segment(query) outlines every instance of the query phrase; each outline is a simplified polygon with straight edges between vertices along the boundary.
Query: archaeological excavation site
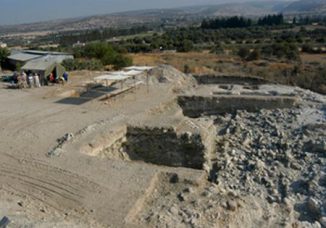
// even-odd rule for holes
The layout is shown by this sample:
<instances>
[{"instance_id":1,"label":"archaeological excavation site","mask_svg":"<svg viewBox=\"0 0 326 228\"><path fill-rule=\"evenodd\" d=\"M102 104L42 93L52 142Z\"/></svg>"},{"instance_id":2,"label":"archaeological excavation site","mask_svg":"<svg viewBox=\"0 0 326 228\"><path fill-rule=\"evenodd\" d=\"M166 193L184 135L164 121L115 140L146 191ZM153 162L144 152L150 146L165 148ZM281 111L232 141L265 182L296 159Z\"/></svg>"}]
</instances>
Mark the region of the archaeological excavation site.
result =
<instances>
[{"instance_id":1,"label":"archaeological excavation site","mask_svg":"<svg viewBox=\"0 0 326 228\"><path fill-rule=\"evenodd\" d=\"M301 88L281 85L253 76L225 75L187 75L168 65L160 65L148 69L125 80L110 92L107 81L103 84L85 82L86 86L72 90L49 93L48 89L41 89L35 92L17 91L1 91L0 101L8 105L0 108L1 137L0 168L0 214L11 220L10 227L216 227L326 227L326 97ZM26 103L13 102L24 97ZM97 76L98 79L110 80L110 77Z\"/></svg>"}]
</instances>

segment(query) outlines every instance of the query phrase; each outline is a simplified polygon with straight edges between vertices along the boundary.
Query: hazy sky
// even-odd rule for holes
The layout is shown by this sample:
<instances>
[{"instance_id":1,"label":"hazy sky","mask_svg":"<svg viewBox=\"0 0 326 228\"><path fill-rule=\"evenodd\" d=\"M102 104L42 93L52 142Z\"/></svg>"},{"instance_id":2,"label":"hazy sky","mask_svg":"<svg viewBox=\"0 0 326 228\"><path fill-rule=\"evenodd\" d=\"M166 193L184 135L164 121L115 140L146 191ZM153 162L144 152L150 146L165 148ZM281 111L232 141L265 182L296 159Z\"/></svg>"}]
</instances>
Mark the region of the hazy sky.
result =
<instances>
[{"instance_id":1,"label":"hazy sky","mask_svg":"<svg viewBox=\"0 0 326 228\"><path fill-rule=\"evenodd\" d=\"M48 20L92 15L109 13L130 10L161 8L168 8L192 5L215 4L226 2L242 2L246 0L0 0L0 25L24 23L34 22Z\"/></svg>"}]
</instances>

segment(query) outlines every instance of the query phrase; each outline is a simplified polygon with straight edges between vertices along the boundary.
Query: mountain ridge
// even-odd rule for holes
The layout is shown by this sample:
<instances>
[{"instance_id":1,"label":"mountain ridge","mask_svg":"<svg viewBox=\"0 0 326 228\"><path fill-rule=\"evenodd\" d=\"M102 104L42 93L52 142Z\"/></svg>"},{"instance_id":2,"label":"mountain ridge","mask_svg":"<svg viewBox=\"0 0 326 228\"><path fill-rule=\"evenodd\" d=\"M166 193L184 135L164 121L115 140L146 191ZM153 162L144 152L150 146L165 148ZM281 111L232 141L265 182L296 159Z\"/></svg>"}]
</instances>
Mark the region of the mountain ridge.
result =
<instances>
[{"instance_id":1,"label":"mountain ridge","mask_svg":"<svg viewBox=\"0 0 326 228\"><path fill-rule=\"evenodd\" d=\"M288 5L282 12L286 14L291 13L306 13L325 14L326 12L326 0L299 0Z\"/></svg>"},{"instance_id":2,"label":"mountain ridge","mask_svg":"<svg viewBox=\"0 0 326 228\"><path fill-rule=\"evenodd\" d=\"M204 18L220 16L232 16L236 15L241 16L256 17L264 15L277 13L292 14L305 12L306 13L310 11L315 12L317 7L319 9L325 9L326 14L326 0L302 0L294 2L278 0L280 1L266 1L258 1L234 3L223 3L215 5L203 5L163 9L150 9L131 11L119 12L115 13L98 15L81 17L56 20L18 25L0 26L0 34L19 32L50 31L52 32L97 29L102 28L119 27L140 25L153 24L160 24L168 22L174 23L182 26L183 25L192 24L197 21L198 22Z\"/></svg>"}]
</instances>

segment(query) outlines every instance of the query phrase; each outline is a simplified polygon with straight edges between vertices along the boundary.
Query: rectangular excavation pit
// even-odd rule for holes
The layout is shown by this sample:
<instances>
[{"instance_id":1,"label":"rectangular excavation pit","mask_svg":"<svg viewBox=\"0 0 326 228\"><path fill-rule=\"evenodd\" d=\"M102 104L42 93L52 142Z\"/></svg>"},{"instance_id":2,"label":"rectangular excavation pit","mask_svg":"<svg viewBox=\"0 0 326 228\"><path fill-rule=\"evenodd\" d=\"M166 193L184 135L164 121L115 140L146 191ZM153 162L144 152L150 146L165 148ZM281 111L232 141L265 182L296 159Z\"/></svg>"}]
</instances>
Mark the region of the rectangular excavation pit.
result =
<instances>
[{"instance_id":1,"label":"rectangular excavation pit","mask_svg":"<svg viewBox=\"0 0 326 228\"><path fill-rule=\"evenodd\" d=\"M175 167L184 167L198 169L202 169L205 161L204 156L204 151L205 149L200 135L188 133L177 134L173 128L149 128L127 127L126 141L123 146L124 150L128 155L131 160L140 160L154 164Z\"/></svg>"},{"instance_id":2,"label":"rectangular excavation pit","mask_svg":"<svg viewBox=\"0 0 326 228\"><path fill-rule=\"evenodd\" d=\"M206 148L204 144L208 139L202 139L201 134L193 134L188 132L178 133L172 128L146 127L138 127L128 126L124 132L124 134L119 134L121 137L115 137L114 140L107 140L111 142L99 153L96 155L110 159L119 159L133 161L142 161L153 164L174 167L183 167L197 169L203 169L205 161Z\"/></svg>"},{"instance_id":3,"label":"rectangular excavation pit","mask_svg":"<svg viewBox=\"0 0 326 228\"><path fill-rule=\"evenodd\" d=\"M178 96L178 104L182 109L184 115L193 118L197 118L201 116L210 115L215 115L227 113L234 113L238 110L245 110L251 112L256 112L262 109L292 108L297 102L297 97L281 96L249 96L244 95L240 96L236 95L232 95L228 96L213 96L209 97L201 96Z\"/></svg>"}]
</instances>

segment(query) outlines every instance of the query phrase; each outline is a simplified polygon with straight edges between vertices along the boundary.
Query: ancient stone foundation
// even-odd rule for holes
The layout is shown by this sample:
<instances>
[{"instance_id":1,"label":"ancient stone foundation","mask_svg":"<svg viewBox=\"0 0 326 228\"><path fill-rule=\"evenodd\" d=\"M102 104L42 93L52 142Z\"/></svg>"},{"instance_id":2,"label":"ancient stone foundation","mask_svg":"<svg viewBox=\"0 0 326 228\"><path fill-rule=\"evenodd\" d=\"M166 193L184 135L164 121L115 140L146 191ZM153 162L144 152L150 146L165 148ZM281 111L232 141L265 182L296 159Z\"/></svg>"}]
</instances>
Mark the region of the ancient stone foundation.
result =
<instances>
[{"instance_id":1,"label":"ancient stone foundation","mask_svg":"<svg viewBox=\"0 0 326 228\"><path fill-rule=\"evenodd\" d=\"M245 110L250 112L254 112L258 111L262 109L267 109L288 108L293 107L296 103L296 97L280 96L272 96L268 97L264 96L247 96L243 95L241 96L215 96L210 97L196 96L182 96L178 97L178 103L183 110L184 115L192 118L196 118L205 115L215 115L227 113L234 113L238 110Z\"/></svg>"},{"instance_id":2,"label":"ancient stone foundation","mask_svg":"<svg viewBox=\"0 0 326 228\"><path fill-rule=\"evenodd\" d=\"M98 156L114 159L141 161L154 164L175 167L184 167L198 169L203 169L203 166L206 160L204 155L208 153L206 146L203 144L209 139L205 138L204 140L200 134L193 134L189 132L178 133L172 128L144 127L133 127L129 126L123 131L121 131L117 134L110 135L109 143L98 153Z\"/></svg>"},{"instance_id":3,"label":"ancient stone foundation","mask_svg":"<svg viewBox=\"0 0 326 228\"><path fill-rule=\"evenodd\" d=\"M254 85L258 85L266 83L267 81L261 78L255 77L234 76L224 76L206 75L203 75L199 76L194 76L198 83L199 84L239 84L243 85L247 84Z\"/></svg>"},{"instance_id":4,"label":"ancient stone foundation","mask_svg":"<svg viewBox=\"0 0 326 228\"><path fill-rule=\"evenodd\" d=\"M173 129L153 128L149 128L127 127L126 141L123 146L125 151L129 156L131 160L143 160L143 161L155 164L176 167L185 167L199 169L203 169L204 157L204 147L200 135L193 135L190 133L183 133L179 135Z\"/></svg>"}]
</instances>

